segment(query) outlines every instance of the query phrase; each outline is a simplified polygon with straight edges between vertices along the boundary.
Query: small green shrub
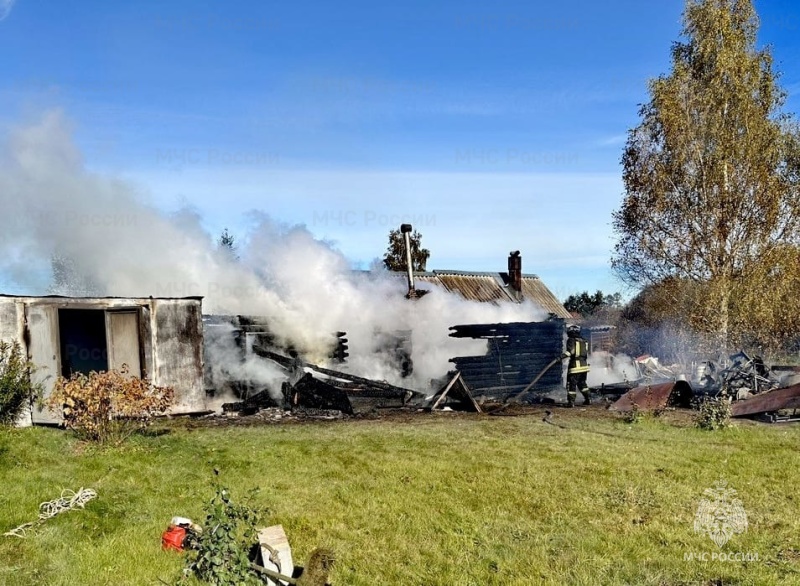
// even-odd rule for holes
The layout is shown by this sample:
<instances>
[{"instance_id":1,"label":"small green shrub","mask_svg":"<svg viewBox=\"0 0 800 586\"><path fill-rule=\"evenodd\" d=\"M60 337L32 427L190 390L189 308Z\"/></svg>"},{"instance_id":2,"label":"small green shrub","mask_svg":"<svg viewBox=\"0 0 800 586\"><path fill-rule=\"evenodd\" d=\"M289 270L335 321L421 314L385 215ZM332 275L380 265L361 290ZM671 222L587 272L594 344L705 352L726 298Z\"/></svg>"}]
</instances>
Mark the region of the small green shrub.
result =
<instances>
[{"instance_id":1,"label":"small green shrub","mask_svg":"<svg viewBox=\"0 0 800 586\"><path fill-rule=\"evenodd\" d=\"M31 384L31 375L35 370L34 366L24 357L22 349L18 342L11 343L0 341L0 425L13 425L19 418L24 408L39 397L41 392L40 386Z\"/></svg>"},{"instance_id":2,"label":"small green shrub","mask_svg":"<svg viewBox=\"0 0 800 586\"><path fill-rule=\"evenodd\" d=\"M245 504L234 504L229 491L218 482L215 485L215 494L205 508L206 518L197 543L196 555L188 560L188 574L193 573L198 579L219 586L254 585L264 583L250 567L250 552L254 545L258 543L257 526L261 512Z\"/></svg>"},{"instance_id":3,"label":"small green shrub","mask_svg":"<svg viewBox=\"0 0 800 586\"><path fill-rule=\"evenodd\" d=\"M726 428L731 426L731 410L730 403L724 398L707 398L699 402L697 414L694 417L695 425L701 429L712 431Z\"/></svg>"},{"instance_id":4,"label":"small green shrub","mask_svg":"<svg viewBox=\"0 0 800 586\"><path fill-rule=\"evenodd\" d=\"M641 422L644 416L644 412L641 410L636 402L633 402L630 411L623 412L621 417L624 422L632 424Z\"/></svg>"}]
</instances>

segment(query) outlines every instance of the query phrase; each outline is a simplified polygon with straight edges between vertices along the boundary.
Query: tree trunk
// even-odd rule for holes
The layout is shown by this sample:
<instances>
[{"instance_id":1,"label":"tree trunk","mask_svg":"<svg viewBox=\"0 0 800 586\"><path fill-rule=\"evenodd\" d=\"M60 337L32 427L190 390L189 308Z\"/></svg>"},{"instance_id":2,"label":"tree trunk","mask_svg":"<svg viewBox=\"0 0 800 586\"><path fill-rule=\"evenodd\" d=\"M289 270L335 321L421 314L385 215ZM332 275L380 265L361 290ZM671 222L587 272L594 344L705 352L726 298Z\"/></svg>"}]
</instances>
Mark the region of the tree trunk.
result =
<instances>
[{"instance_id":1,"label":"tree trunk","mask_svg":"<svg viewBox=\"0 0 800 586\"><path fill-rule=\"evenodd\" d=\"M729 319L730 287L727 277L722 284L720 295L718 338L719 347L722 352L728 353Z\"/></svg>"}]
</instances>

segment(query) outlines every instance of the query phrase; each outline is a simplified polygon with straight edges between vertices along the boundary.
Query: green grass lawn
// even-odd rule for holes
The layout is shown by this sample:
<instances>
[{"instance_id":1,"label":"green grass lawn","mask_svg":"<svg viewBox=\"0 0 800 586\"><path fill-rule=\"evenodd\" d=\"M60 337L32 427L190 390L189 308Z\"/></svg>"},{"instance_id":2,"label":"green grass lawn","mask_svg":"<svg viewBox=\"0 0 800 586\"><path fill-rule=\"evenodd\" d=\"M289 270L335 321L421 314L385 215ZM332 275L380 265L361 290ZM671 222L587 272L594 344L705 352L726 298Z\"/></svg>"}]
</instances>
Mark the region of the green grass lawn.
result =
<instances>
[{"instance_id":1,"label":"green grass lawn","mask_svg":"<svg viewBox=\"0 0 800 586\"><path fill-rule=\"evenodd\" d=\"M178 578L183 563L181 554L161 551L160 535L174 514L203 520L203 507L212 495L212 468L217 467L236 500L257 486L255 504L266 509L266 524L283 524L299 565L316 545L330 546L338 556L331 582L335 585L694 584L800 584L800 487L799 426L744 423L723 432L702 432L674 414L629 425L594 406L588 410L556 410L553 425L543 423L540 410L524 416L422 415L402 419L249 426L210 426L175 420L162 435L137 436L118 448L88 445L57 429L37 428L0 431L0 533L36 518L39 502L56 498L64 488L94 487L100 495L83 509L65 513L38 526L26 539L0 536L0 584L153 584ZM722 477L736 490L748 515L749 529L719 549L707 535L693 533L694 515L703 493ZM685 561L686 554L723 552L758 553L758 561Z\"/></svg>"}]
</instances>

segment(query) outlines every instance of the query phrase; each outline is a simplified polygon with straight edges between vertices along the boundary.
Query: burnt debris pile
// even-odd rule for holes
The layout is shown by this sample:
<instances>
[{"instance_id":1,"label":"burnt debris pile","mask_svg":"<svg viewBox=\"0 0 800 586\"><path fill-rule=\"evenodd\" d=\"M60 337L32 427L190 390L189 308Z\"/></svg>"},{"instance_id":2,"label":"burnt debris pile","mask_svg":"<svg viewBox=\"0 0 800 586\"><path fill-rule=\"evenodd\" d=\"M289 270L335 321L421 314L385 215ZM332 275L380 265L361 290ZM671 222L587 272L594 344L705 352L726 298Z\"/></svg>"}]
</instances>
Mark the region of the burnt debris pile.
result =
<instances>
[{"instance_id":1,"label":"burnt debris pile","mask_svg":"<svg viewBox=\"0 0 800 586\"><path fill-rule=\"evenodd\" d=\"M708 394L728 396L738 400L743 400L757 394L778 388L780 383L779 378L768 369L760 356L750 356L743 351L730 356L728 367L721 368L715 361L709 361L704 364L699 386L701 391L708 391Z\"/></svg>"},{"instance_id":2,"label":"burnt debris pile","mask_svg":"<svg viewBox=\"0 0 800 586\"><path fill-rule=\"evenodd\" d=\"M639 378L614 385L603 385L598 391L605 394L621 393L619 399L611 406L612 410L624 412L634 409L658 410L670 407L686 407L706 400L718 400L732 403L731 413L735 417L754 417L769 421L792 421L800 419L797 412L800 407L800 368L780 365L768 367L762 357L740 351L723 360L707 360L686 368L676 365L667 367L659 364L658 360L649 356L641 357L634 361Z\"/></svg>"},{"instance_id":3,"label":"burnt debris pile","mask_svg":"<svg viewBox=\"0 0 800 586\"><path fill-rule=\"evenodd\" d=\"M457 325L450 328L450 337L485 341L483 354L470 350L468 355L450 358L454 367L442 377L415 389L411 331L373 332L374 360L390 365L396 374L394 381L408 381L408 387L350 373L348 333L342 331L330 332L330 350L321 354L318 364L302 351L275 337L264 318L237 315L203 317L206 355L206 384L209 393L227 399L220 406L223 413L243 415L280 412L305 417L337 417L356 416L392 409L415 411L483 411L486 404L537 403L560 403L565 398L565 371L562 356L565 345L565 320L556 317L540 322L525 322ZM612 411L659 410L671 407L689 408L706 399L733 402L732 415L779 421L796 419L800 401L800 373L796 367L767 366L761 357L741 351L724 359L664 366L656 357L642 356L632 361L633 373L622 381L606 381L590 390L613 401ZM615 371L613 355L601 351L589 360L593 368Z\"/></svg>"},{"instance_id":4,"label":"burnt debris pile","mask_svg":"<svg viewBox=\"0 0 800 586\"><path fill-rule=\"evenodd\" d=\"M327 418L332 411L350 416L385 408L406 408L422 401L423 395L413 390L354 375L344 370L349 354L347 332L338 331L331 335L331 351L325 361L336 368L320 366L306 360L296 348L277 339L268 326L266 319L253 316L205 316L206 352L215 354L214 359L205 360L207 365L225 365L221 367L206 369L206 384L210 394L236 398L221 405L223 413L245 415L251 415L263 409L277 408L294 411L309 416L319 412ZM380 349L391 356L402 376L406 376L413 371L410 350L410 331L382 335Z\"/></svg>"}]
</instances>

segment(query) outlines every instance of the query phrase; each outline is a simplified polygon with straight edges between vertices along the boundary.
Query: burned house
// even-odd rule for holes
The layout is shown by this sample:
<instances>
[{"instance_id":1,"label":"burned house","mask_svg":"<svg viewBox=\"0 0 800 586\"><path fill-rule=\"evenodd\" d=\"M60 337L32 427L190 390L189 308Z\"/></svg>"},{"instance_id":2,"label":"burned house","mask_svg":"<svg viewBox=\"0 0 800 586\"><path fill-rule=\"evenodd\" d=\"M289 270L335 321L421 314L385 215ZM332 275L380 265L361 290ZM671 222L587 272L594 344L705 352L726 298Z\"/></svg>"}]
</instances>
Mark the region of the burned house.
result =
<instances>
[{"instance_id":1,"label":"burned house","mask_svg":"<svg viewBox=\"0 0 800 586\"><path fill-rule=\"evenodd\" d=\"M262 316L228 315L205 315L203 319L206 360L206 386L207 394L234 400L222 404L222 411L249 414L263 408L276 407L287 409L335 410L348 415L384 407L403 407L415 391L380 381L363 378L339 369L346 361L349 354L346 332L331 332L331 353L324 360L330 367L313 364L305 354L284 341L280 341L270 329L268 319ZM389 348L400 372L411 369L409 340L403 336L404 332L389 334L376 331L376 339L382 351Z\"/></svg>"},{"instance_id":2,"label":"burned house","mask_svg":"<svg viewBox=\"0 0 800 586\"><path fill-rule=\"evenodd\" d=\"M30 297L0 295L0 339L20 344L31 362L35 365L34 382L43 384L45 397L51 393L58 376L69 377L72 373L120 369L124 363L132 374L140 376L155 385L173 387L176 393L172 413L202 411L205 407L205 394L203 382L203 341L201 297L175 298L84 298L54 296ZM56 423L60 420L57 414L34 407L22 423Z\"/></svg>"},{"instance_id":3,"label":"burned house","mask_svg":"<svg viewBox=\"0 0 800 586\"><path fill-rule=\"evenodd\" d=\"M571 315L536 275L523 274L519 251L509 256L507 272L434 271L396 274L397 278L407 278L409 304L426 294L426 288L416 289L415 282L437 285L443 291L477 303L530 303L540 310L531 310L530 318L543 320L509 324L459 325L454 317L451 337L487 340L486 353L480 356L460 356L449 359L454 367L445 379L402 385L414 370L414 349L412 345L412 331L408 329L385 331L376 328L372 333L372 350L375 360L396 370L395 385L383 380L370 380L356 376L347 367L347 332L330 332L330 354L310 356L275 336L266 317L238 315L208 315L203 317L207 357L206 388L211 395L235 399L221 407L245 413L268 406L329 408L347 412L378 408L423 405L419 400L445 387L457 372L459 384L450 384L453 394L471 398L470 389L476 392L477 397L503 400L528 390L533 380L537 392L563 388L564 374L562 367L550 364L564 349L564 322ZM211 360L212 355L225 355L225 360ZM345 395L350 406L341 409Z\"/></svg>"},{"instance_id":4,"label":"burned house","mask_svg":"<svg viewBox=\"0 0 800 586\"><path fill-rule=\"evenodd\" d=\"M610 325L594 325L592 326L583 328L585 338L587 338L589 345L589 353L598 352L603 352L610 353L614 346L614 339L616 326Z\"/></svg>"},{"instance_id":5,"label":"burned house","mask_svg":"<svg viewBox=\"0 0 800 586\"><path fill-rule=\"evenodd\" d=\"M564 369L550 364L564 349L564 324L571 315L537 275L522 273L522 259L519 251L510 252L506 272L479 272L439 270L409 274L409 297L416 288L415 282L434 284L469 301L494 304L532 302L550 315L545 321L507 324L453 324L451 337L481 339L487 342L486 354L476 356L461 356L450 358L455 368L451 375L458 373L460 382L469 389L477 399L506 400L523 392L528 400L534 399L532 381L536 380L535 392L547 392L564 387Z\"/></svg>"},{"instance_id":6,"label":"burned house","mask_svg":"<svg viewBox=\"0 0 800 586\"><path fill-rule=\"evenodd\" d=\"M543 322L459 325L451 328L451 337L487 340L487 348L484 354L476 356L462 356L450 358L456 370L476 398L504 401L524 393L523 400L535 400L538 393L546 393L564 387L565 372L559 360L564 347L564 319L553 318ZM535 389L531 381L536 381Z\"/></svg>"}]
</instances>

